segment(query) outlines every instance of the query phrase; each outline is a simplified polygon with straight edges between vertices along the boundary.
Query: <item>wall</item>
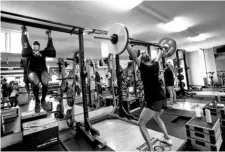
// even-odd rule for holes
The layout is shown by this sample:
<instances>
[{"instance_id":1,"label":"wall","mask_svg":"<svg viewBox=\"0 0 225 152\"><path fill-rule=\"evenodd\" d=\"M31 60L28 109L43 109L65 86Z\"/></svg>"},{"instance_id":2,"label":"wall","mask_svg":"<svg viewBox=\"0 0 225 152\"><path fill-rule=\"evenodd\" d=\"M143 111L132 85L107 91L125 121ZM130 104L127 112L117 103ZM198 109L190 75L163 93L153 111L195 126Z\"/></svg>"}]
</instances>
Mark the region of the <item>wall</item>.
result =
<instances>
[{"instance_id":1,"label":"wall","mask_svg":"<svg viewBox=\"0 0 225 152\"><path fill-rule=\"evenodd\" d=\"M205 69L204 64L203 51L199 50L199 51L188 52L187 55L187 65L191 68L188 70L189 80L189 84L192 85L199 85L203 86L204 85L204 81L203 79L205 76Z\"/></svg>"}]
</instances>

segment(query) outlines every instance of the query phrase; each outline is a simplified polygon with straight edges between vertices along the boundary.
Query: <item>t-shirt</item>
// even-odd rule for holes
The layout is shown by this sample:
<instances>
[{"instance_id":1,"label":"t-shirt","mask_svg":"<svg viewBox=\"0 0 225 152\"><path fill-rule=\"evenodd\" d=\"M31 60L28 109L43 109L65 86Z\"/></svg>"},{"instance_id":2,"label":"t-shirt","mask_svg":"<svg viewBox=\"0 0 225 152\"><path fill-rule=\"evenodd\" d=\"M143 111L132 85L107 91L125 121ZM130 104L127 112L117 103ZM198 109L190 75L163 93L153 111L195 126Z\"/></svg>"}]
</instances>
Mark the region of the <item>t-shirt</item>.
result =
<instances>
[{"instance_id":1,"label":"t-shirt","mask_svg":"<svg viewBox=\"0 0 225 152\"><path fill-rule=\"evenodd\" d=\"M158 62L155 62L151 65L145 65L145 64L141 62L139 67L141 74L141 78L143 82L144 88L145 100L147 103L148 104L157 101L164 100L165 98L165 94L160 83L159 76L158 78L159 70L159 66Z\"/></svg>"},{"instance_id":2,"label":"t-shirt","mask_svg":"<svg viewBox=\"0 0 225 152\"><path fill-rule=\"evenodd\" d=\"M31 71L47 71L46 60L45 61L45 56L36 56L32 55L27 57L28 59L28 70Z\"/></svg>"},{"instance_id":3,"label":"t-shirt","mask_svg":"<svg viewBox=\"0 0 225 152\"><path fill-rule=\"evenodd\" d=\"M56 56L56 52L53 45L52 40L52 38L48 38L48 41L47 46L44 50L40 51L41 56L34 56L34 53L30 45L28 40L27 35L22 35L22 37L21 39L23 48L22 51L22 57L26 57L27 61L28 71L47 71L46 61L46 57L54 57Z\"/></svg>"},{"instance_id":4,"label":"t-shirt","mask_svg":"<svg viewBox=\"0 0 225 152\"><path fill-rule=\"evenodd\" d=\"M172 84L172 87L174 83L174 79L172 70L170 68L166 68L164 74L165 83L167 86L171 86Z\"/></svg>"}]
</instances>

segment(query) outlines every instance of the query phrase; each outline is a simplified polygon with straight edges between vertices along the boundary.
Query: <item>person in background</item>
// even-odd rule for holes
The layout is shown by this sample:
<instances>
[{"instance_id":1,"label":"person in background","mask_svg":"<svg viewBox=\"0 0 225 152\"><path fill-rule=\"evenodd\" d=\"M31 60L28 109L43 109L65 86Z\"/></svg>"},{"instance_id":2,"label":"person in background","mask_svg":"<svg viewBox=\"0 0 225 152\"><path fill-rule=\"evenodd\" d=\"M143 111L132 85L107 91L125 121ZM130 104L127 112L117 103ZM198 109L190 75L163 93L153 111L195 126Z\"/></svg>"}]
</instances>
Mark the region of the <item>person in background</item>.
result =
<instances>
[{"instance_id":1,"label":"person in background","mask_svg":"<svg viewBox=\"0 0 225 152\"><path fill-rule=\"evenodd\" d=\"M19 104L18 103L17 97L19 96L19 92L18 83L19 82L13 81L12 80L10 88L10 92L9 95L10 93L9 99L11 106L11 107L15 107Z\"/></svg>"},{"instance_id":2,"label":"person in background","mask_svg":"<svg viewBox=\"0 0 225 152\"><path fill-rule=\"evenodd\" d=\"M174 83L175 79L173 67L170 62L166 62L166 68L164 72L165 85L167 90L168 90L170 97L170 104L174 104L178 103L176 101L176 93L174 87Z\"/></svg>"},{"instance_id":3,"label":"person in background","mask_svg":"<svg viewBox=\"0 0 225 152\"><path fill-rule=\"evenodd\" d=\"M9 88L10 90L9 85L7 82L7 79L6 78L2 78L1 82L2 88L1 87L2 95L2 101L4 106L6 102L8 105L9 106L10 106L9 101L9 95L10 91Z\"/></svg>"}]
</instances>

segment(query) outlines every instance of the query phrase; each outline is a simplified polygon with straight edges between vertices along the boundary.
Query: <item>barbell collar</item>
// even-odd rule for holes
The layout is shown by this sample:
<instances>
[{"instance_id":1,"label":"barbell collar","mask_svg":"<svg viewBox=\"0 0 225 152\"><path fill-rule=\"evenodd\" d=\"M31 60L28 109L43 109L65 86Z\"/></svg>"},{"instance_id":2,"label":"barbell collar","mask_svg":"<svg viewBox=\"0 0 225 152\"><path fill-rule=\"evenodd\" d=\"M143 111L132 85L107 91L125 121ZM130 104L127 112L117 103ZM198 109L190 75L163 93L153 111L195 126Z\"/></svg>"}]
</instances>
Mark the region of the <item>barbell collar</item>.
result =
<instances>
[{"instance_id":1,"label":"barbell collar","mask_svg":"<svg viewBox=\"0 0 225 152\"><path fill-rule=\"evenodd\" d=\"M110 40L111 42L112 39L113 38L105 35L101 35L95 34L94 33L93 38L97 39Z\"/></svg>"}]
</instances>

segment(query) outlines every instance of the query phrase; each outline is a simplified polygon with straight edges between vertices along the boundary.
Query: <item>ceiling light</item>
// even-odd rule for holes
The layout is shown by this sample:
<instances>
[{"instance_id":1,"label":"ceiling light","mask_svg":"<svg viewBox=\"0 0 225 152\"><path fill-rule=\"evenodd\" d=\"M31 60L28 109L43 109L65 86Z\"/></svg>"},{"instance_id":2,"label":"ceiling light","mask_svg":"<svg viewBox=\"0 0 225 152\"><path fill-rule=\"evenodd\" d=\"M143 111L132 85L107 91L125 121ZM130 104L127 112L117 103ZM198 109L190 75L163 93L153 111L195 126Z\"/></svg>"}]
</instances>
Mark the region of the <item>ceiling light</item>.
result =
<instances>
[{"instance_id":1,"label":"ceiling light","mask_svg":"<svg viewBox=\"0 0 225 152\"><path fill-rule=\"evenodd\" d=\"M135 7L139 5L143 0L105 0L101 2L104 3L107 5L109 5L109 6L118 10L118 9L123 10L130 10Z\"/></svg>"},{"instance_id":2,"label":"ceiling light","mask_svg":"<svg viewBox=\"0 0 225 152\"><path fill-rule=\"evenodd\" d=\"M207 39L207 36L204 34L199 34L198 36L192 37L187 38L191 41L203 41Z\"/></svg>"},{"instance_id":3,"label":"ceiling light","mask_svg":"<svg viewBox=\"0 0 225 152\"><path fill-rule=\"evenodd\" d=\"M173 21L167 23L163 23L161 24L163 28L169 31L176 32L180 32L188 29L189 26L187 21L183 18L179 17L177 17L173 19Z\"/></svg>"}]
</instances>

